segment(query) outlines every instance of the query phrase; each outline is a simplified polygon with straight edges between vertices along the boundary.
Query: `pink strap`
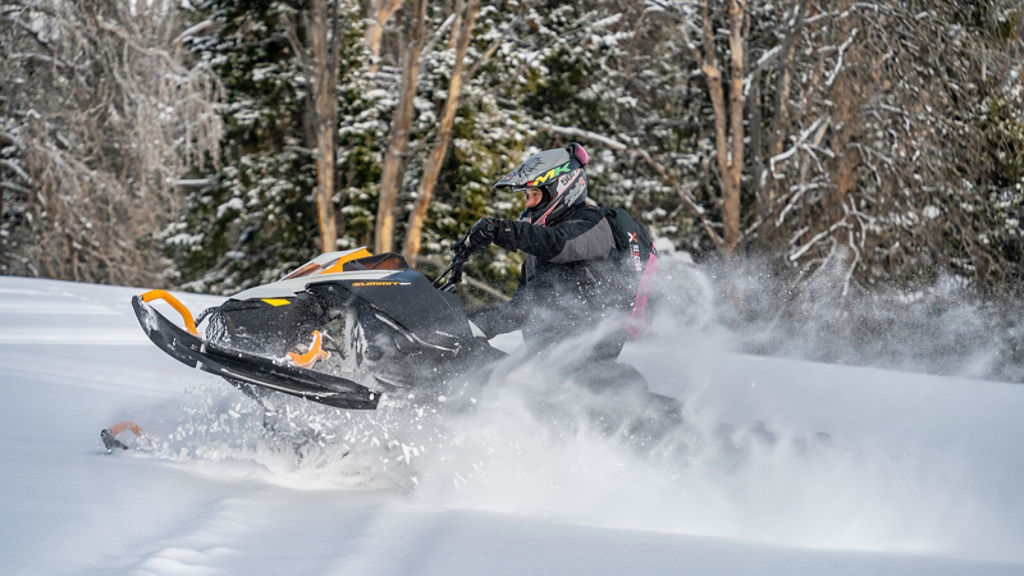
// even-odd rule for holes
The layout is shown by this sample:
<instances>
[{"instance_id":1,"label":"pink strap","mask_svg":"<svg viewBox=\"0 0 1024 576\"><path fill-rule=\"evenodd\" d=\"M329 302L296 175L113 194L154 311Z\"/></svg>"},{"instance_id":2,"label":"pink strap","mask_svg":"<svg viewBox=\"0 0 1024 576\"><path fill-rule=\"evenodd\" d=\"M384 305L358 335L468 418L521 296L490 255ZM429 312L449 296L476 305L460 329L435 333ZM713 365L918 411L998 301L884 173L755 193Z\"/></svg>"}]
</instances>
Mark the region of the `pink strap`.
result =
<instances>
[{"instance_id":1,"label":"pink strap","mask_svg":"<svg viewBox=\"0 0 1024 576\"><path fill-rule=\"evenodd\" d=\"M640 279L631 314L626 325L626 330L633 338L637 338L643 331L646 326L646 307L649 291L653 282L654 277L658 269L658 260L655 254L651 253L648 260L647 265Z\"/></svg>"}]
</instances>

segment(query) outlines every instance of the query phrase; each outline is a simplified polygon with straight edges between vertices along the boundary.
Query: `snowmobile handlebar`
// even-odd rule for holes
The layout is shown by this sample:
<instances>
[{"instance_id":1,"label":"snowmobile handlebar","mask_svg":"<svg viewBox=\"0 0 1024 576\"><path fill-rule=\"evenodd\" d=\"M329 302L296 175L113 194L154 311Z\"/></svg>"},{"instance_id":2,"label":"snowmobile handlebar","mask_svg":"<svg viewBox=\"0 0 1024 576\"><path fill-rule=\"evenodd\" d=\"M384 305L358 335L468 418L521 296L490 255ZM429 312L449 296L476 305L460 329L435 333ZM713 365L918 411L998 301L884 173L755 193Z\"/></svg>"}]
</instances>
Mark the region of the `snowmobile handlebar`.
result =
<instances>
[{"instance_id":1,"label":"snowmobile handlebar","mask_svg":"<svg viewBox=\"0 0 1024 576\"><path fill-rule=\"evenodd\" d=\"M473 233L472 229L451 246L453 255L450 264L433 283L439 290L447 292L454 292L456 287L462 280L462 270L464 265L473 254L478 252L487 246L490 242L474 244L470 243L470 237Z\"/></svg>"},{"instance_id":2,"label":"snowmobile handlebar","mask_svg":"<svg viewBox=\"0 0 1024 576\"><path fill-rule=\"evenodd\" d=\"M439 290L445 292L454 292L457 286L462 280L462 273L463 267L470 255L471 251L460 249L453 249L454 254L449 265L438 277L434 282L434 286Z\"/></svg>"}]
</instances>

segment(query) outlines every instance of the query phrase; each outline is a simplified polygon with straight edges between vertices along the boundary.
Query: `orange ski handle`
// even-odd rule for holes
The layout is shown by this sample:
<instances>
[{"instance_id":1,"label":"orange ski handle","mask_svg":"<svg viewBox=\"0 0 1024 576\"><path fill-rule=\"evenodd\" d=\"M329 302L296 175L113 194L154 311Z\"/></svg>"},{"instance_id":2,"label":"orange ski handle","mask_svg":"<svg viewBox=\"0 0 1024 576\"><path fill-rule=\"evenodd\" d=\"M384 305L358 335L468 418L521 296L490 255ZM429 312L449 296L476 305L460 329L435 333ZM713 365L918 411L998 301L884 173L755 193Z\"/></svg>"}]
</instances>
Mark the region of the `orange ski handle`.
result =
<instances>
[{"instance_id":1,"label":"orange ski handle","mask_svg":"<svg viewBox=\"0 0 1024 576\"><path fill-rule=\"evenodd\" d=\"M322 335L320 331L315 330L312 332L313 340L309 350L305 353L301 354L294 352L289 352L288 355L294 365L304 368L309 368L317 362L329 357L329 353L322 349Z\"/></svg>"},{"instance_id":2,"label":"orange ski handle","mask_svg":"<svg viewBox=\"0 0 1024 576\"><path fill-rule=\"evenodd\" d=\"M142 300L147 303L153 300L160 299L165 301L181 315L185 323L185 326L188 332L199 337L198 331L191 312L174 296L170 293L164 290L156 289L147 292L141 295Z\"/></svg>"}]
</instances>

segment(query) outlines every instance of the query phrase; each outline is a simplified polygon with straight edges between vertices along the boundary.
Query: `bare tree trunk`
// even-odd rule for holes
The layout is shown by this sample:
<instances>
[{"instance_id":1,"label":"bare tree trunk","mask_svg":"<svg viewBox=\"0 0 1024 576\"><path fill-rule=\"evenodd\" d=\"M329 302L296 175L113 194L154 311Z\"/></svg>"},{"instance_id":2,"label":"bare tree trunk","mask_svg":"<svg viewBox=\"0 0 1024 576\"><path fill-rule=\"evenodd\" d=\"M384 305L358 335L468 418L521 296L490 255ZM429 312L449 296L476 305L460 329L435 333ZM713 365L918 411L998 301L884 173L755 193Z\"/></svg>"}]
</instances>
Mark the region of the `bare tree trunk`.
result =
<instances>
[{"instance_id":1,"label":"bare tree trunk","mask_svg":"<svg viewBox=\"0 0 1024 576\"><path fill-rule=\"evenodd\" d=\"M774 158L780 155L783 151L785 136L788 130L790 116L789 103L793 65L794 49L799 33L804 23L807 4L807 0L801 0L795 11L793 24L789 33L783 44L782 52L779 58L779 65L774 114L773 119L769 132L769 139L768 158ZM776 180L772 178L769 185L767 206L769 210L778 193Z\"/></svg>"},{"instance_id":2,"label":"bare tree trunk","mask_svg":"<svg viewBox=\"0 0 1024 576\"><path fill-rule=\"evenodd\" d=\"M849 60L842 70L838 71L833 92L834 110L832 146L835 166L832 171L834 184L832 193L828 203L826 217L829 223L845 218L844 204L854 194L856 187L856 171L860 161L859 154L856 149L850 145L853 140L853 127L863 125L859 116L858 103L861 99L856 87L856 63ZM838 42L851 34L852 23L845 19L838 27ZM849 246L850 234L840 234L838 230L833 236L838 243ZM849 6L849 0L839 0L840 11L845 11ZM854 52L850 60L857 58Z\"/></svg>"},{"instance_id":3,"label":"bare tree trunk","mask_svg":"<svg viewBox=\"0 0 1024 576\"><path fill-rule=\"evenodd\" d=\"M727 256L733 253L741 238L740 222L741 212L740 196L744 146L744 103L743 85L745 72L744 55L745 44L744 29L744 4L738 0L729 0L729 37L731 68L730 73L730 91L728 105L726 101L723 80L714 45L714 26L707 0L701 0L701 13L704 51L702 55L691 40L684 24L683 31L686 41L706 79L714 113L716 159L721 177L721 205L723 233L718 245L720 250Z\"/></svg>"},{"instance_id":4,"label":"bare tree trunk","mask_svg":"<svg viewBox=\"0 0 1024 576\"><path fill-rule=\"evenodd\" d=\"M335 189L335 166L336 148L335 135L337 124L337 105L336 96L338 40L336 26L337 16L335 2L329 12L325 0L313 0L310 32L315 72L314 88L315 123L317 150L317 185L316 200L322 253L337 249L337 228L333 198ZM328 20L330 20L333 34L328 35Z\"/></svg>"},{"instance_id":5,"label":"bare tree trunk","mask_svg":"<svg viewBox=\"0 0 1024 576\"><path fill-rule=\"evenodd\" d=\"M470 0L461 17L461 25L456 29L455 40L456 57L450 81L448 94L439 124L437 138L420 183L419 195L413 212L410 216L403 255L413 265L421 250L422 231L432 197L450 141L462 87L464 62L472 34L472 29L479 10L479 0ZM459 12L463 11L460 0L456 5Z\"/></svg>"},{"instance_id":6,"label":"bare tree trunk","mask_svg":"<svg viewBox=\"0 0 1024 576\"><path fill-rule=\"evenodd\" d=\"M405 0L373 0L370 10L371 12L365 35L366 42L370 50L370 59L368 67L368 75L375 76L378 70L384 26Z\"/></svg>"},{"instance_id":7,"label":"bare tree trunk","mask_svg":"<svg viewBox=\"0 0 1024 576\"><path fill-rule=\"evenodd\" d=\"M411 29L403 60L402 78L400 99L393 118L391 140L384 159L375 232L375 253L382 253L392 251L394 242L395 214L401 183L403 160L407 148L413 113L413 107L419 69L419 59L425 40L426 0L416 0L413 9L408 16L411 21Z\"/></svg>"},{"instance_id":8,"label":"bare tree trunk","mask_svg":"<svg viewBox=\"0 0 1024 576\"><path fill-rule=\"evenodd\" d=\"M743 88L745 71L744 58L745 41L743 24L744 20L744 3L739 0L730 0L729 18L730 22L729 40L731 60L730 97L729 112L731 139L731 151L727 159L727 166L722 164L723 156L719 157L723 178L727 183L723 188L723 250L727 255L733 253L741 238L740 222L741 210L741 180L744 163L744 117L745 99Z\"/></svg>"},{"instance_id":9,"label":"bare tree trunk","mask_svg":"<svg viewBox=\"0 0 1024 576\"><path fill-rule=\"evenodd\" d=\"M761 215L767 214L770 208L764 194L766 172L763 148L764 139L762 127L763 121L759 74L755 73L751 77L747 104L749 109L749 126L751 163L753 178L752 186L756 202L756 214Z\"/></svg>"}]
</instances>

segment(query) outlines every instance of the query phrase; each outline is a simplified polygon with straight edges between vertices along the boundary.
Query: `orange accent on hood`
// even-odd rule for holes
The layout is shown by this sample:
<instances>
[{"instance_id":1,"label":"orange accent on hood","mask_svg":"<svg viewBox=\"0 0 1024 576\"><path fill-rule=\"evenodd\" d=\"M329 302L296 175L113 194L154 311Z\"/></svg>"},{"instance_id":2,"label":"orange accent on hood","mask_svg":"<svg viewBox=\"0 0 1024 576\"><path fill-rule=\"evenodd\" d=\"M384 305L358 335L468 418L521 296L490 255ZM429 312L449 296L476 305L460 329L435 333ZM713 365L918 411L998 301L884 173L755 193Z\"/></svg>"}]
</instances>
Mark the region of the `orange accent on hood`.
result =
<instances>
[{"instance_id":1,"label":"orange accent on hood","mask_svg":"<svg viewBox=\"0 0 1024 576\"><path fill-rule=\"evenodd\" d=\"M319 361L329 358L330 354L322 349L322 335L320 331L316 330L312 331L313 341L309 350L303 354L289 351L288 356L294 365L304 368L309 368Z\"/></svg>"},{"instance_id":2,"label":"orange accent on hood","mask_svg":"<svg viewBox=\"0 0 1024 576\"><path fill-rule=\"evenodd\" d=\"M335 273L344 271L344 264L345 264L354 260L373 256L365 247L350 254L344 256L337 261L328 268L324 270L321 274Z\"/></svg>"}]
</instances>

